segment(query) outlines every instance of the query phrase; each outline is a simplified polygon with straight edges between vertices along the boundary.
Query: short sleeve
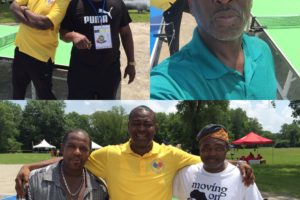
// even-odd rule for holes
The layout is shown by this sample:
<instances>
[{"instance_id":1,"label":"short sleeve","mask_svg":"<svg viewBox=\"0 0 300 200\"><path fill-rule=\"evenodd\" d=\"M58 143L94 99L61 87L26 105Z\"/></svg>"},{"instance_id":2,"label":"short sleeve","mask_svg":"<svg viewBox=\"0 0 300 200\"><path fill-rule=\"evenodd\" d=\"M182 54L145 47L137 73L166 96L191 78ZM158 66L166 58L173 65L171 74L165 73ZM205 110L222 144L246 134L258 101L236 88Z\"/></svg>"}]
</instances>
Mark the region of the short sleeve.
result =
<instances>
[{"instance_id":1,"label":"short sleeve","mask_svg":"<svg viewBox=\"0 0 300 200\"><path fill-rule=\"evenodd\" d=\"M174 166L176 162L176 170L178 170L186 166L187 166L199 163L201 162L201 160L199 156L196 156L188 153L182 150L178 149L174 147L171 147L175 149L173 150L174 154L175 157L174 160Z\"/></svg>"},{"instance_id":2,"label":"short sleeve","mask_svg":"<svg viewBox=\"0 0 300 200\"><path fill-rule=\"evenodd\" d=\"M54 4L49 13L47 16L53 24L55 29L56 28L59 27L65 15L67 9L70 2L69 0L57 0Z\"/></svg>"},{"instance_id":3,"label":"short sleeve","mask_svg":"<svg viewBox=\"0 0 300 200\"><path fill-rule=\"evenodd\" d=\"M122 0L121 3L121 9L123 12L121 13L123 13L121 17L120 26L120 27L124 27L127 26L131 21L132 23L132 18L131 20L129 13L128 14L128 10L126 6Z\"/></svg>"},{"instance_id":4,"label":"short sleeve","mask_svg":"<svg viewBox=\"0 0 300 200\"><path fill-rule=\"evenodd\" d=\"M263 199L260 192L259 191L255 183L251 185L246 188L246 191L245 200L263 200Z\"/></svg>"},{"instance_id":5,"label":"short sleeve","mask_svg":"<svg viewBox=\"0 0 300 200\"><path fill-rule=\"evenodd\" d=\"M27 5L28 4L28 0L15 0L18 5Z\"/></svg>"},{"instance_id":6,"label":"short sleeve","mask_svg":"<svg viewBox=\"0 0 300 200\"><path fill-rule=\"evenodd\" d=\"M100 177L104 179L106 182L106 170L107 156L109 148L110 147L103 147L103 148L93 151L90 155L88 159L85 164L85 167L93 174L98 177Z\"/></svg>"},{"instance_id":7,"label":"short sleeve","mask_svg":"<svg viewBox=\"0 0 300 200\"><path fill-rule=\"evenodd\" d=\"M74 0L72 0L67 9L66 14L62 22L60 27L65 30L72 31L74 30L74 24L72 19L74 15L75 11L76 5L78 1Z\"/></svg>"}]
</instances>

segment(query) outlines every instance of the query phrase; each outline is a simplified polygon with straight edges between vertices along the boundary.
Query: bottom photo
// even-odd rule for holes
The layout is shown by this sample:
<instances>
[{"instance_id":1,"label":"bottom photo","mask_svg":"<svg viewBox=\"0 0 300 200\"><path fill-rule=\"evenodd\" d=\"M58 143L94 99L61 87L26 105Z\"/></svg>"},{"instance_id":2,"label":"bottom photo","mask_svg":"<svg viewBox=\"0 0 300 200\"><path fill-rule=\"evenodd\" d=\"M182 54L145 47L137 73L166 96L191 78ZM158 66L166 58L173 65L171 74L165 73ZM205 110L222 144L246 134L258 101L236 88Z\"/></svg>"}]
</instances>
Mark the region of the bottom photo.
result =
<instances>
[{"instance_id":1,"label":"bottom photo","mask_svg":"<svg viewBox=\"0 0 300 200\"><path fill-rule=\"evenodd\" d=\"M0 101L0 200L30 199L36 200L187 200L300 200L299 182L300 176L300 101L160 101L149 100L141 101L134 100L92 101L57 101L26 100L22 101Z\"/></svg>"}]
</instances>

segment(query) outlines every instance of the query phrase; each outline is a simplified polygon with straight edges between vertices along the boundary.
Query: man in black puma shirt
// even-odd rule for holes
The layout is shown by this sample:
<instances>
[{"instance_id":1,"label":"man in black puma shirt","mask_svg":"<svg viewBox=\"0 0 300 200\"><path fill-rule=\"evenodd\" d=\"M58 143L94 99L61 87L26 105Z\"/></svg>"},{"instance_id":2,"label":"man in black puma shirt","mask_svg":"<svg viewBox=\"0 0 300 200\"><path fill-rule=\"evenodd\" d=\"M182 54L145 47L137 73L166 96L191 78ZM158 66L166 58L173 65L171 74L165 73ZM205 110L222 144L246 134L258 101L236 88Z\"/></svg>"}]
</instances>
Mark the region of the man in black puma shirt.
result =
<instances>
[{"instance_id":1,"label":"man in black puma shirt","mask_svg":"<svg viewBox=\"0 0 300 200\"><path fill-rule=\"evenodd\" d=\"M70 66L68 76L69 99L115 99L116 93L121 80L120 61L120 45L119 34L127 57L127 66L124 73L124 79L128 74L129 78L128 84L134 80L135 74L134 48L131 30L129 24L131 20L126 7L122 0L72 0L69 6L65 17L62 23L60 33L61 38L67 42L73 42L73 46L71 54Z\"/></svg>"}]
</instances>

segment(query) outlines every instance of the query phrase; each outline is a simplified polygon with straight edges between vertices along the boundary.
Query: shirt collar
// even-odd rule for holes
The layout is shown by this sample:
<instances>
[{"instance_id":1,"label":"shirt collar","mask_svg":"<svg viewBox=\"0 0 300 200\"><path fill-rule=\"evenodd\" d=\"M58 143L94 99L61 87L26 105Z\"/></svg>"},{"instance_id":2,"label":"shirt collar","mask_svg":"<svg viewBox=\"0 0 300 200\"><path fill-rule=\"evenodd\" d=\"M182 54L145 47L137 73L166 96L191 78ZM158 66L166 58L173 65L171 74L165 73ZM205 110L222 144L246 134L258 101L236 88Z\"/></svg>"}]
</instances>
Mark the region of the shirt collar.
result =
<instances>
[{"instance_id":1,"label":"shirt collar","mask_svg":"<svg viewBox=\"0 0 300 200\"><path fill-rule=\"evenodd\" d=\"M151 150L147 153L142 156L142 157L154 155L152 154L158 154L160 151L160 145L157 143L153 141L153 146ZM132 150L130 146L130 139L129 141L123 144L121 148L122 153L124 153L137 155L139 155L134 152Z\"/></svg>"},{"instance_id":2,"label":"shirt collar","mask_svg":"<svg viewBox=\"0 0 300 200\"><path fill-rule=\"evenodd\" d=\"M61 165L63 160L60 160L60 161L52 165L47 166L52 169L50 169L45 172L44 180L48 181L53 182L59 187L61 187L60 176ZM91 176L87 170L86 171L86 175L87 189L88 191L92 191L93 189L97 189L96 177Z\"/></svg>"},{"instance_id":3,"label":"shirt collar","mask_svg":"<svg viewBox=\"0 0 300 200\"><path fill-rule=\"evenodd\" d=\"M233 73L238 71L228 67L221 62L207 47L204 43L198 31L198 28L194 28L193 37L187 46L188 48L188 53L194 58L196 63L201 63L201 70L203 76L207 79L215 79L219 78L225 74L230 72ZM255 71L255 63L258 58L262 55L261 49L255 49L254 45L249 45L249 36L247 34L243 33L242 37L242 41L244 53L245 61L246 64L244 68L245 71L249 70L248 67L252 67L251 71ZM247 65L249 62L254 64Z\"/></svg>"},{"instance_id":4,"label":"shirt collar","mask_svg":"<svg viewBox=\"0 0 300 200\"><path fill-rule=\"evenodd\" d=\"M60 161L52 165L47 166L47 168L50 168L48 169L47 169L44 176L44 180L48 181L53 182L58 186L61 187L60 178L60 169L62 161L61 159Z\"/></svg>"}]
</instances>

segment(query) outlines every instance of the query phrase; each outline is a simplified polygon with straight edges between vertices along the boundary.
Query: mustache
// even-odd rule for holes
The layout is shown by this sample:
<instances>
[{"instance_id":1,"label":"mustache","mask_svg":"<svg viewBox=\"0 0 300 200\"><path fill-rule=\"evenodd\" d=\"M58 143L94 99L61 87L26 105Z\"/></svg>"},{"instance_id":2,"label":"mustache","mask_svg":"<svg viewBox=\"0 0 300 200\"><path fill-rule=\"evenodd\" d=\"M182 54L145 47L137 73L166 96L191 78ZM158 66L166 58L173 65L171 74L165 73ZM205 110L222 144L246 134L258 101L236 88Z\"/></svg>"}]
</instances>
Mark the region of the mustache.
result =
<instances>
[{"instance_id":1,"label":"mustache","mask_svg":"<svg viewBox=\"0 0 300 200\"><path fill-rule=\"evenodd\" d=\"M220 159L216 156L208 156L204 158L201 159L206 160L214 159L212 160L218 160Z\"/></svg>"},{"instance_id":2,"label":"mustache","mask_svg":"<svg viewBox=\"0 0 300 200\"><path fill-rule=\"evenodd\" d=\"M235 15L239 17L243 17L241 16L243 15L241 11L235 8L230 5L222 5L220 6L214 10L213 15L213 16L218 15L223 12L230 12Z\"/></svg>"}]
</instances>

